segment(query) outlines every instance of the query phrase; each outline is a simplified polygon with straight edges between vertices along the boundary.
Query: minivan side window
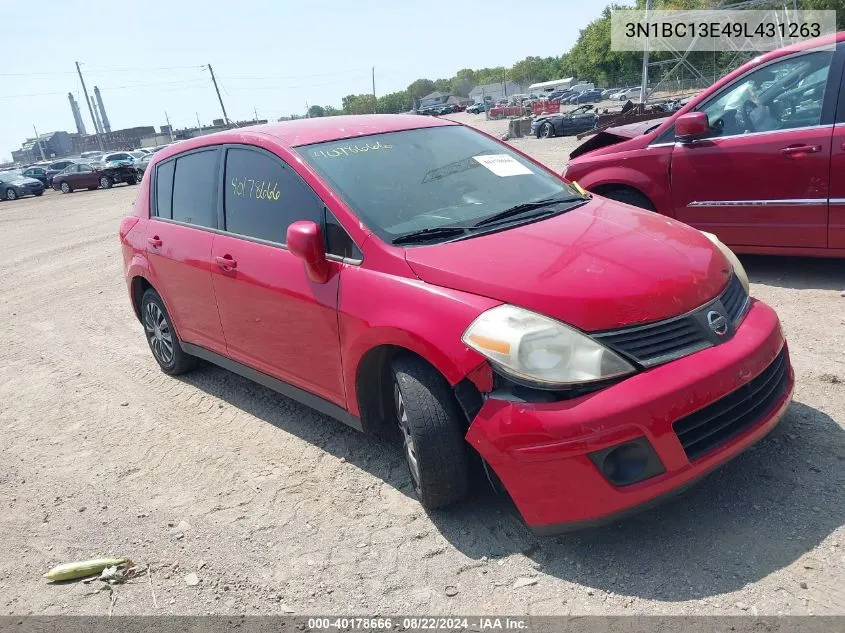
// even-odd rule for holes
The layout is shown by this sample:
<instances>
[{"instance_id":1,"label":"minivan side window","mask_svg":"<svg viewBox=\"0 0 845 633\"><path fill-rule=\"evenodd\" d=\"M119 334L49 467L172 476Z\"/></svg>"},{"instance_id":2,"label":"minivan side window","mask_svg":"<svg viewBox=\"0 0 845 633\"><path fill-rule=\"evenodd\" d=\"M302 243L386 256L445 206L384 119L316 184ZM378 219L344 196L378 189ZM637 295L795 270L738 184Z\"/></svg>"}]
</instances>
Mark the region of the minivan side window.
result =
<instances>
[{"instance_id":1,"label":"minivan side window","mask_svg":"<svg viewBox=\"0 0 845 633\"><path fill-rule=\"evenodd\" d=\"M224 213L227 232L284 245L288 226L295 221L308 220L321 224L323 207L322 203L313 191L299 177L293 170L280 159L256 150L237 148L231 148L227 150L224 183Z\"/></svg>"},{"instance_id":2,"label":"minivan side window","mask_svg":"<svg viewBox=\"0 0 845 633\"><path fill-rule=\"evenodd\" d=\"M176 161L172 160L164 163L159 164L156 170L156 180L155 197L156 205L155 216L172 220L172 202L173 180Z\"/></svg>"},{"instance_id":3,"label":"minivan side window","mask_svg":"<svg viewBox=\"0 0 845 633\"><path fill-rule=\"evenodd\" d=\"M696 109L707 114L711 129L710 137L731 136L754 132L767 132L817 126L821 123L822 110L833 51L816 51L804 55L794 56L772 63L747 74Z\"/></svg>"},{"instance_id":4,"label":"minivan side window","mask_svg":"<svg viewBox=\"0 0 845 633\"><path fill-rule=\"evenodd\" d=\"M219 151L214 149L190 153L176 158L172 195L172 220L209 228L217 228L217 192Z\"/></svg>"}]
</instances>

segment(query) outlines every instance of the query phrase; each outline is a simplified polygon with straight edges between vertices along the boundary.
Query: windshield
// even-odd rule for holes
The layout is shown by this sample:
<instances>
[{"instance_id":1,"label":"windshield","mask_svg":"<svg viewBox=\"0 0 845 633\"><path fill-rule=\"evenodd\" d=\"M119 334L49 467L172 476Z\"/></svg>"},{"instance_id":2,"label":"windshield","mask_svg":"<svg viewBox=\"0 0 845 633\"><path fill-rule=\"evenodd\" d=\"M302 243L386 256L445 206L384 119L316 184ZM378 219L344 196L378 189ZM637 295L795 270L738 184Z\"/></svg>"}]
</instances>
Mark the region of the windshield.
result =
<instances>
[{"instance_id":1,"label":"windshield","mask_svg":"<svg viewBox=\"0 0 845 633\"><path fill-rule=\"evenodd\" d=\"M428 229L472 225L513 207L543 199L581 197L578 192L563 181L514 152L506 146L464 126L442 126L360 137L298 147L296 151L331 184L370 229L386 242L393 242L397 237Z\"/></svg>"}]
</instances>

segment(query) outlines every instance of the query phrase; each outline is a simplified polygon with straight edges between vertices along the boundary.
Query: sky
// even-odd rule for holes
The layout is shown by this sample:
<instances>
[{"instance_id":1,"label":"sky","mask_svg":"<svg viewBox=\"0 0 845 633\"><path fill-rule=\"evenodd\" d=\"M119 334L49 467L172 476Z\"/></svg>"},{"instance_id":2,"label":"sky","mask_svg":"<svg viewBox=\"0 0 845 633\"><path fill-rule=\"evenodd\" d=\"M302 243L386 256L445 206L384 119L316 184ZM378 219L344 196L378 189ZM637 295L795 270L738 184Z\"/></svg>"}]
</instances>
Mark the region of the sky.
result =
<instances>
[{"instance_id":1,"label":"sky","mask_svg":"<svg viewBox=\"0 0 845 633\"><path fill-rule=\"evenodd\" d=\"M113 5L104 21L92 5L71 10L66 0L42 0L37 13L52 16L48 28L3 29L0 48L0 162L11 160L11 152L37 129L40 134L57 130L76 131L67 93L76 95L88 133L95 131L73 62L79 61L89 94L99 86L112 129L166 124L165 111L177 129L223 117L206 65L211 64L217 77L228 116L232 120L273 119L293 113L305 114L306 104L341 106L342 96L372 91L371 67L375 67L376 95L402 90L417 78L449 78L462 68L507 66L527 56L557 56L569 50L582 28L598 16L605 3L579 0L486 0L437 3L402 0L331 0L211 2L207 0L147 0Z\"/></svg>"}]
</instances>

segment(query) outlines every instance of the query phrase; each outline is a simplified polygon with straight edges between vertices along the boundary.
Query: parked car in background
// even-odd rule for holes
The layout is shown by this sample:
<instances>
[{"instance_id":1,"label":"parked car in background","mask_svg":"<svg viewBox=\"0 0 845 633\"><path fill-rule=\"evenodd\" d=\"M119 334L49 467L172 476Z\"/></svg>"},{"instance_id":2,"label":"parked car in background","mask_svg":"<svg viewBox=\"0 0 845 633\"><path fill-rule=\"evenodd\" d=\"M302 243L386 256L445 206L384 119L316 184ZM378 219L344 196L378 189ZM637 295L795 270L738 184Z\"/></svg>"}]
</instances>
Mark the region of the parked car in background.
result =
<instances>
[{"instance_id":1,"label":"parked car in background","mask_svg":"<svg viewBox=\"0 0 845 633\"><path fill-rule=\"evenodd\" d=\"M99 160L103 156L105 152L97 150L95 151L85 151L80 154L80 158L86 160Z\"/></svg>"},{"instance_id":2,"label":"parked car in background","mask_svg":"<svg viewBox=\"0 0 845 633\"><path fill-rule=\"evenodd\" d=\"M560 136L574 135L595 128L598 116L593 109L593 105L583 105L569 112L537 116L531 123L531 133L538 138L548 138Z\"/></svg>"},{"instance_id":3,"label":"parked car in background","mask_svg":"<svg viewBox=\"0 0 845 633\"><path fill-rule=\"evenodd\" d=\"M129 166L134 165L135 159L129 152L114 152L103 155L99 162L109 166Z\"/></svg>"},{"instance_id":4,"label":"parked car in background","mask_svg":"<svg viewBox=\"0 0 845 633\"><path fill-rule=\"evenodd\" d=\"M136 161L134 165L139 175L139 179L143 175L149 163L153 156L151 152L150 154L146 154Z\"/></svg>"},{"instance_id":5,"label":"parked car in background","mask_svg":"<svg viewBox=\"0 0 845 633\"><path fill-rule=\"evenodd\" d=\"M128 152L136 162L137 161L151 153L147 150L143 150L139 149L140 150L135 150Z\"/></svg>"},{"instance_id":6,"label":"parked car in background","mask_svg":"<svg viewBox=\"0 0 845 633\"><path fill-rule=\"evenodd\" d=\"M6 172L0 172L0 199L11 201L28 195L41 196L44 191L44 185L37 179L25 176L19 172L8 171Z\"/></svg>"},{"instance_id":7,"label":"parked car in background","mask_svg":"<svg viewBox=\"0 0 845 633\"><path fill-rule=\"evenodd\" d=\"M466 108L466 112L474 114L478 114L482 112L485 112L487 108L487 104L480 102L476 102Z\"/></svg>"},{"instance_id":8,"label":"parked car in background","mask_svg":"<svg viewBox=\"0 0 845 633\"><path fill-rule=\"evenodd\" d=\"M62 159L49 164L46 169L47 179L48 179L47 186L52 188L52 181L53 177L75 162L74 160L68 159Z\"/></svg>"},{"instance_id":9,"label":"parked car in background","mask_svg":"<svg viewBox=\"0 0 845 633\"><path fill-rule=\"evenodd\" d=\"M601 97L603 99L609 99L613 95L625 90L625 88L621 88L617 87L618 88L609 88L602 90Z\"/></svg>"},{"instance_id":10,"label":"parked car in background","mask_svg":"<svg viewBox=\"0 0 845 633\"><path fill-rule=\"evenodd\" d=\"M107 189L118 183L133 185L138 182L139 176L134 164L126 165L111 165L104 163L88 163L80 162L71 165L61 172L53 177L53 188L64 193L70 193L79 189L86 189L93 190L99 188Z\"/></svg>"},{"instance_id":11,"label":"parked car in background","mask_svg":"<svg viewBox=\"0 0 845 633\"><path fill-rule=\"evenodd\" d=\"M612 100L623 101L634 100L638 100L641 92L641 87L632 87L620 91L613 94L608 97Z\"/></svg>"},{"instance_id":12,"label":"parked car in background","mask_svg":"<svg viewBox=\"0 0 845 633\"><path fill-rule=\"evenodd\" d=\"M602 130L573 151L564 175L594 193L666 215L713 234L737 252L813 256L845 257L845 147L845 78L845 31L830 37L808 41L761 55L715 83L669 117Z\"/></svg>"},{"instance_id":13,"label":"parked car in background","mask_svg":"<svg viewBox=\"0 0 845 633\"><path fill-rule=\"evenodd\" d=\"M598 90L588 90L571 96L567 101L567 103L572 104L593 103L601 100L602 91Z\"/></svg>"},{"instance_id":14,"label":"parked car in background","mask_svg":"<svg viewBox=\"0 0 845 633\"><path fill-rule=\"evenodd\" d=\"M21 172L24 177L33 178L41 182L45 189L48 185L48 178L46 168L43 166L32 166L25 169Z\"/></svg>"}]
</instances>

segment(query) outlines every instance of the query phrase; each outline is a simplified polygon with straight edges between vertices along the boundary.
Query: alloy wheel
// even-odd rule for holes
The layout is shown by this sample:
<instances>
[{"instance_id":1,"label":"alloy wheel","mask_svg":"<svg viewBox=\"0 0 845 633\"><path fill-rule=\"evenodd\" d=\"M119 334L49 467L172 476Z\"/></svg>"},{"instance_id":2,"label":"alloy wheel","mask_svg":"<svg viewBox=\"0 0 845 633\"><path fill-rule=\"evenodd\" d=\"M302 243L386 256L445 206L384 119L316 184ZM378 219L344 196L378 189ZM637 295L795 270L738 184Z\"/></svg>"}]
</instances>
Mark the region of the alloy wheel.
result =
<instances>
[{"instance_id":1,"label":"alloy wheel","mask_svg":"<svg viewBox=\"0 0 845 633\"><path fill-rule=\"evenodd\" d=\"M403 448L415 491L419 494L421 490L420 481L420 474L416 448L411 433L407 412L401 392L398 383L394 382L394 400L399 428L402 434L403 440Z\"/></svg>"},{"instance_id":2,"label":"alloy wheel","mask_svg":"<svg viewBox=\"0 0 845 633\"><path fill-rule=\"evenodd\" d=\"M7 200L14 200L17 198L17 194L15 190L11 188L9 188L8 190L7 188L6 196Z\"/></svg>"},{"instance_id":3,"label":"alloy wheel","mask_svg":"<svg viewBox=\"0 0 845 633\"><path fill-rule=\"evenodd\" d=\"M69 193L70 191L70 187L67 182L62 182L61 185L61 191L64 193Z\"/></svg>"},{"instance_id":4,"label":"alloy wheel","mask_svg":"<svg viewBox=\"0 0 845 633\"><path fill-rule=\"evenodd\" d=\"M144 325L151 349L157 360L164 365L168 365L173 361L174 353L174 347L172 335L170 327L164 314L160 307L154 301L147 304L144 317Z\"/></svg>"}]
</instances>

